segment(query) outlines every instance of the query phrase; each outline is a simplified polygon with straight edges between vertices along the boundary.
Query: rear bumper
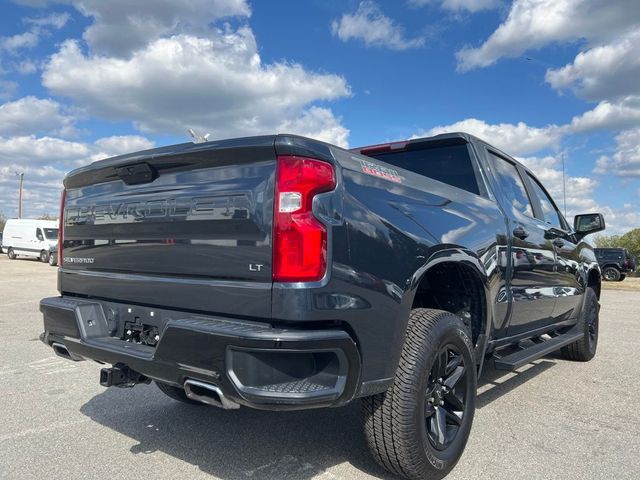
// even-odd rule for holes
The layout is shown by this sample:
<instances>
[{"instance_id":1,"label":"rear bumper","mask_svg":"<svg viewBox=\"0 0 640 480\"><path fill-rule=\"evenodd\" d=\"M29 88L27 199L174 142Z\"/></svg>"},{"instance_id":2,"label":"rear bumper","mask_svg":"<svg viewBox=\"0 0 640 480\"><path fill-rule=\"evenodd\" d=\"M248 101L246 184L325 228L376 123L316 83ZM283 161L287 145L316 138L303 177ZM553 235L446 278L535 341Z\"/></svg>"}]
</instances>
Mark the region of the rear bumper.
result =
<instances>
[{"instance_id":1,"label":"rear bumper","mask_svg":"<svg viewBox=\"0 0 640 480\"><path fill-rule=\"evenodd\" d=\"M296 409L343 405L355 397L360 375L360 356L355 342L346 331L335 329L304 330L275 328L265 323L252 322L71 297L44 298L39 305L44 317L44 332L40 338L47 345L63 345L72 359L90 359L109 364L123 364L149 378L180 387L189 379L214 384L233 402L256 408L272 410ZM134 322L157 329L157 343L153 346L122 340L126 334L124 327Z\"/></svg>"}]
</instances>

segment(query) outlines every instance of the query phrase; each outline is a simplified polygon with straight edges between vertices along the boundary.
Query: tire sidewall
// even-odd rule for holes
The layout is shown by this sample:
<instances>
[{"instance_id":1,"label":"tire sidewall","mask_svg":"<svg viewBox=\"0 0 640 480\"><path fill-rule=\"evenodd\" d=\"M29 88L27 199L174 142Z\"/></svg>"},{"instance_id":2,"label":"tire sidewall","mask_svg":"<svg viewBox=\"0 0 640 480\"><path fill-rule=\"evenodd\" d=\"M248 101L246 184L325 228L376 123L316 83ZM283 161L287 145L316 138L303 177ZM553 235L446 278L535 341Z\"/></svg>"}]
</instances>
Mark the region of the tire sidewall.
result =
<instances>
[{"instance_id":1,"label":"tire sidewall","mask_svg":"<svg viewBox=\"0 0 640 480\"><path fill-rule=\"evenodd\" d=\"M9 248L7 252L8 258L12 260L16 258L17 256L14 251L13 248Z\"/></svg>"},{"instance_id":2,"label":"tire sidewall","mask_svg":"<svg viewBox=\"0 0 640 480\"><path fill-rule=\"evenodd\" d=\"M585 338L585 342L587 347L588 353L591 358L595 356L597 349L599 333L599 308L597 296L593 289L589 288L587 293L582 318ZM593 315L596 318L592 319L596 322L596 336L593 345L590 340L589 327Z\"/></svg>"},{"instance_id":3,"label":"tire sidewall","mask_svg":"<svg viewBox=\"0 0 640 480\"><path fill-rule=\"evenodd\" d=\"M472 343L460 320L452 314L446 314L447 319L443 318L441 322L442 326L434 331L433 346L428 358L427 364L423 367L418 384L418 394L417 411L415 412L416 422L420 427L421 446L426 460L434 469L445 472L449 471L456 464L465 448L472 426L475 408L477 383ZM452 444L443 451L438 451L432 446L427 434L426 421L424 415L426 399L424 393L427 387L429 375L439 349L448 344L452 344L457 347L464 357L465 365L471 370L467 376L467 391L465 401L465 411L462 424Z\"/></svg>"},{"instance_id":4,"label":"tire sidewall","mask_svg":"<svg viewBox=\"0 0 640 480\"><path fill-rule=\"evenodd\" d=\"M603 276L606 281L618 281L621 275L619 271L614 267L606 267L603 273ZM607 273L609 272L613 272L612 274L612 278L609 278Z\"/></svg>"}]
</instances>

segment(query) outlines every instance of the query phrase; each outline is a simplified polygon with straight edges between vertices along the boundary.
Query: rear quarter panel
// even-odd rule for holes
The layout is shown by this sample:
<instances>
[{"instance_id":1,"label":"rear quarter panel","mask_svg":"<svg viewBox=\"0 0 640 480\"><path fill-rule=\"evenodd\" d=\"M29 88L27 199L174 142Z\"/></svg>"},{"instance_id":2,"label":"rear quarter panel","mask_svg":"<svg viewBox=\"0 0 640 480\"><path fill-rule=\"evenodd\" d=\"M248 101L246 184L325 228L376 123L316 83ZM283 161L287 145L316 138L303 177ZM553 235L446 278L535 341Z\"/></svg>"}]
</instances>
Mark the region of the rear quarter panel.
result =
<instances>
[{"instance_id":1,"label":"rear quarter panel","mask_svg":"<svg viewBox=\"0 0 640 480\"><path fill-rule=\"evenodd\" d=\"M310 294L316 296L315 305L322 294L330 296L339 291L344 297L342 307L324 312L330 317L347 319L357 338L363 359L362 382L370 382L393 377L404 340L409 314L418 284L423 274L431 264L448 259L467 262L477 270L485 285L487 303L493 303L504 283L504 273L499 264L499 244L506 241L505 219L494 201L397 168L398 178L390 179L366 172L368 163L394 168L379 161L335 148L333 154L339 167L339 181L341 185L341 223L339 236L333 239L333 252L347 251L348 255L334 253L329 284ZM275 319L286 313L283 309L273 315ZM502 322L503 317L487 323Z\"/></svg>"}]
</instances>

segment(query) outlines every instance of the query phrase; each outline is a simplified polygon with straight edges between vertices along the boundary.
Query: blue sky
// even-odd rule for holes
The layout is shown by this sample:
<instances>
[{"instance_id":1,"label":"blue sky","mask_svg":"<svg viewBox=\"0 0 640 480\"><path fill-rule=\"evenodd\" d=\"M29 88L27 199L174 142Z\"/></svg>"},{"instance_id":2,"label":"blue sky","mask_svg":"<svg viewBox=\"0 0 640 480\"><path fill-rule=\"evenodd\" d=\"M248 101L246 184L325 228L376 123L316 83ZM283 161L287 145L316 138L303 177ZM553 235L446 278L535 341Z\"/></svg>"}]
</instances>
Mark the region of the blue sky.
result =
<instances>
[{"instance_id":1,"label":"blue sky","mask_svg":"<svg viewBox=\"0 0 640 480\"><path fill-rule=\"evenodd\" d=\"M344 146L355 146L458 130L472 132L529 164L561 203L563 157L567 175L567 208L569 214L596 210L605 213L612 234L640 226L640 2L633 0L453 0L337 1L157 0L144 2L85 0L23 0L1 3L0 27L0 179L1 211L8 216L16 215L17 171L25 171L25 213L29 216L55 212L62 176L71 169L106 156L188 140L186 129L191 127L214 138L281 132L300 133Z\"/></svg>"}]
</instances>

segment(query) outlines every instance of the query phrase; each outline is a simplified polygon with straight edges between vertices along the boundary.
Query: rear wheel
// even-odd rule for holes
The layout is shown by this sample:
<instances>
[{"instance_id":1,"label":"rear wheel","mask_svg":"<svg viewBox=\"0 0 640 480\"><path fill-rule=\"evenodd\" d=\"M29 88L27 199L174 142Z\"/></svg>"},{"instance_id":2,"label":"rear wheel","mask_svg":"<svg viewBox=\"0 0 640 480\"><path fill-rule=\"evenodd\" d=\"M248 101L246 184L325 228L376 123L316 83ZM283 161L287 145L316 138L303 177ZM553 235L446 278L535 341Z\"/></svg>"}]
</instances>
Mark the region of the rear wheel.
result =
<instances>
[{"instance_id":1,"label":"rear wheel","mask_svg":"<svg viewBox=\"0 0 640 480\"><path fill-rule=\"evenodd\" d=\"M613 267L607 267L603 270L602 274L603 278L607 281L619 281L620 279L621 273L617 268Z\"/></svg>"},{"instance_id":2,"label":"rear wheel","mask_svg":"<svg viewBox=\"0 0 640 480\"><path fill-rule=\"evenodd\" d=\"M590 361L595 355L598 341L599 325L599 302L596 293L592 288L588 288L585 293L586 297L583 309L581 313L580 319L576 327L582 329L584 336L575 342L562 348L561 353L566 359L577 361Z\"/></svg>"},{"instance_id":3,"label":"rear wheel","mask_svg":"<svg viewBox=\"0 0 640 480\"><path fill-rule=\"evenodd\" d=\"M386 392L363 399L364 427L370 450L378 463L391 472L412 479L438 479L444 477L456 464L463 452L470 432L475 409L476 387L476 370L470 337L461 319L448 312L421 308L412 310L401 358L393 384Z\"/></svg>"},{"instance_id":4,"label":"rear wheel","mask_svg":"<svg viewBox=\"0 0 640 480\"><path fill-rule=\"evenodd\" d=\"M187 397L185 392L183 388L178 387L155 381L155 383L157 386L164 394L173 399L181 402L193 405L204 405L204 403L198 402L191 399Z\"/></svg>"},{"instance_id":5,"label":"rear wheel","mask_svg":"<svg viewBox=\"0 0 640 480\"><path fill-rule=\"evenodd\" d=\"M16 259L17 256L14 251L13 248L9 248L7 252L7 255L9 259Z\"/></svg>"},{"instance_id":6,"label":"rear wheel","mask_svg":"<svg viewBox=\"0 0 640 480\"><path fill-rule=\"evenodd\" d=\"M44 263L48 263L50 255L47 251L44 250L40 252L40 256L39 257L40 261Z\"/></svg>"}]
</instances>

